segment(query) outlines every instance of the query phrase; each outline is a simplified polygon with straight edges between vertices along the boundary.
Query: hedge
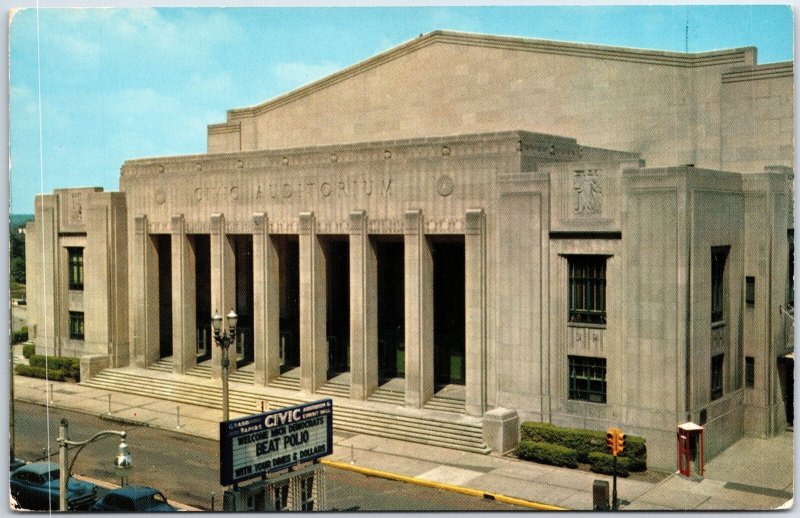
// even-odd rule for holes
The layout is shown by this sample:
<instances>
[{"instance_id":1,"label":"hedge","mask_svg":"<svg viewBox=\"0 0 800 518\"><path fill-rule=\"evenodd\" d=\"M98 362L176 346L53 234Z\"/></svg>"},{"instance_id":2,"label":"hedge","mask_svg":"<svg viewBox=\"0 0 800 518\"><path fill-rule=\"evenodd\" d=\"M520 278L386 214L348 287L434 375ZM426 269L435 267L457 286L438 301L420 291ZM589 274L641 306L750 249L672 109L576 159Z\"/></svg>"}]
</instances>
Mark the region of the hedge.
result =
<instances>
[{"instance_id":1,"label":"hedge","mask_svg":"<svg viewBox=\"0 0 800 518\"><path fill-rule=\"evenodd\" d=\"M572 468L576 468L578 465L577 455L575 451L569 448L553 444L524 440L518 444L515 452L518 458L526 460L530 460L541 463Z\"/></svg>"},{"instance_id":2,"label":"hedge","mask_svg":"<svg viewBox=\"0 0 800 518\"><path fill-rule=\"evenodd\" d=\"M28 340L28 327L23 327L18 331L13 331L11 334L11 344L17 344Z\"/></svg>"},{"instance_id":3,"label":"hedge","mask_svg":"<svg viewBox=\"0 0 800 518\"><path fill-rule=\"evenodd\" d=\"M46 371L43 367L38 367L21 364L18 364L15 369L16 373L23 376L47 379L54 381L65 381L65 376L63 371L58 369L50 369Z\"/></svg>"},{"instance_id":4,"label":"hedge","mask_svg":"<svg viewBox=\"0 0 800 518\"><path fill-rule=\"evenodd\" d=\"M613 475L613 462L614 457L611 454L595 452L589 453L589 458L592 472L609 475ZM625 477L629 477L630 465L629 459L624 457L618 457L616 472L618 476Z\"/></svg>"},{"instance_id":5,"label":"hedge","mask_svg":"<svg viewBox=\"0 0 800 518\"><path fill-rule=\"evenodd\" d=\"M567 428L562 428L548 423L526 422L521 425L521 440L526 440L560 445L574 450L577 454L579 462L590 463L589 455L593 452L602 453L608 453L608 448L606 444L606 433L601 431ZM646 471L646 449L645 438L627 435L626 440L626 446L621 457L629 459L629 470L634 471Z\"/></svg>"},{"instance_id":6,"label":"hedge","mask_svg":"<svg viewBox=\"0 0 800 518\"><path fill-rule=\"evenodd\" d=\"M35 354L35 343L27 343L23 345L22 349L22 353L23 355L26 359L31 357L31 356Z\"/></svg>"},{"instance_id":7,"label":"hedge","mask_svg":"<svg viewBox=\"0 0 800 518\"><path fill-rule=\"evenodd\" d=\"M31 366L44 369L46 364L50 370L58 370L62 371L64 376L72 378L79 382L80 374L80 359L73 357L62 357L38 355L33 354L29 358L29 362Z\"/></svg>"}]
</instances>

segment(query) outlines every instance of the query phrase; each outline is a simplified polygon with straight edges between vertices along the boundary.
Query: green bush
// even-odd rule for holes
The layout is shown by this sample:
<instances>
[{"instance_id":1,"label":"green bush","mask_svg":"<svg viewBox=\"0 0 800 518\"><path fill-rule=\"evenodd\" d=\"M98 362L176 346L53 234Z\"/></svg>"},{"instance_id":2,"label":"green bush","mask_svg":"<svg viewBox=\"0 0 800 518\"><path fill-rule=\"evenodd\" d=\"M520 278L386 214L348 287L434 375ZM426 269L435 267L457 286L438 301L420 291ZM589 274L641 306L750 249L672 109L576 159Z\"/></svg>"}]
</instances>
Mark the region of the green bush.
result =
<instances>
[{"instance_id":1,"label":"green bush","mask_svg":"<svg viewBox=\"0 0 800 518\"><path fill-rule=\"evenodd\" d=\"M11 335L11 344L17 344L28 340L28 331L27 327L22 327L21 330L12 332Z\"/></svg>"},{"instance_id":2,"label":"green bush","mask_svg":"<svg viewBox=\"0 0 800 518\"><path fill-rule=\"evenodd\" d=\"M47 370L42 367L36 367L22 364L18 364L15 369L16 373L23 376L47 379L54 381L64 381L65 379L64 372L58 369L51 369Z\"/></svg>"},{"instance_id":3,"label":"green bush","mask_svg":"<svg viewBox=\"0 0 800 518\"><path fill-rule=\"evenodd\" d=\"M610 454L595 452L589 453L589 458L592 472L609 475L613 475L613 467L614 457ZM618 476L625 477L629 477L630 465L629 459L622 457L618 457L616 472Z\"/></svg>"},{"instance_id":4,"label":"green bush","mask_svg":"<svg viewBox=\"0 0 800 518\"><path fill-rule=\"evenodd\" d=\"M589 455L594 452L608 454L608 449L606 442L606 432L590 430L567 428L563 428L547 423L526 422L521 425L521 439L560 445L574 450L577 454L579 462L590 463ZM629 470L634 471L646 471L646 450L645 439L641 437L628 435L626 439L626 447L621 457L629 459Z\"/></svg>"},{"instance_id":5,"label":"green bush","mask_svg":"<svg viewBox=\"0 0 800 518\"><path fill-rule=\"evenodd\" d=\"M541 463L572 468L576 468L578 464L576 452L572 449L557 445L548 443L523 440L518 445L515 452L518 457L525 460L530 460Z\"/></svg>"},{"instance_id":6,"label":"green bush","mask_svg":"<svg viewBox=\"0 0 800 518\"><path fill-rule=\"evenodd\" d=\"M33 354L29 358L29 362L31 366L44 369L46 365L51 370L58 370L62 371L64 376L72 378L79 381L80 375L80 359L73 357L62 357L38 355Z\"/></svg>"},{"instance_id":7,"label":"green bush","mask_svg":"<svg viewBox=\"0 0 800 518\"><path fill-rule=\"evenodd\" d=\"M29 358L33 355L35 354L35 343L27 343L23 345L22 349L22 353L25 358Z\"/></svg>"}]
</instances>

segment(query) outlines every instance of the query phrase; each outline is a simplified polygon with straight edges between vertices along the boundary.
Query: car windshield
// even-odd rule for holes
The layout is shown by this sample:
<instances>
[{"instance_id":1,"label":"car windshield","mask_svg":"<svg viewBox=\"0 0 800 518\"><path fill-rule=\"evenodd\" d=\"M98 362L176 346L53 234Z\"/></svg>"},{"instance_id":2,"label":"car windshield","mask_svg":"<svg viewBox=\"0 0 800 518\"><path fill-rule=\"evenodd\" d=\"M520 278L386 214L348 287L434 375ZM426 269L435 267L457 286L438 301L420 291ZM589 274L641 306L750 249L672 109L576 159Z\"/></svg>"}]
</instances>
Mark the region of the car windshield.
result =
<instances>
[{"instance_id":1,"label":"car windshield","mask_svg":"<svg viewBox=\"0 0 800 518\"><path fill-rule=\"evenodd\" d=\"M58 469L52 471L48 474L49 473L44 473L42 476L45 481L50 480L58 480L60 476L60 473Z\"/></svg>"}]
</instances>

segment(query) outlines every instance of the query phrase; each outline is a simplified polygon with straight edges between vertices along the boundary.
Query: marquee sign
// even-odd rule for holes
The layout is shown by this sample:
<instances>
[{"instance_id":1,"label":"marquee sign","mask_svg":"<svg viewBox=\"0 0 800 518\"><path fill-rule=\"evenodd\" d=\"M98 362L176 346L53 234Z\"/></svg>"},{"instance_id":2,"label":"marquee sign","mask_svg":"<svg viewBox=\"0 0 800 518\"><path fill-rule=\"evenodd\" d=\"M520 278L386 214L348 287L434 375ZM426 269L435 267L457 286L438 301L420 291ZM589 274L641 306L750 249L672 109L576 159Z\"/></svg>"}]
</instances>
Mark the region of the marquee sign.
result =
<instances>
[{"instance_id":1,"label":"marquee sign","mask_svg":"<svg viewBox=\"0 0 800 518\"><path fill-rule=\"evenodd\" d=\"M303 463L309 462L332 453L332 400L326 399L309 403L245 417L220 423L220 484L226 486Z\"/></svg>"}]
</instances>

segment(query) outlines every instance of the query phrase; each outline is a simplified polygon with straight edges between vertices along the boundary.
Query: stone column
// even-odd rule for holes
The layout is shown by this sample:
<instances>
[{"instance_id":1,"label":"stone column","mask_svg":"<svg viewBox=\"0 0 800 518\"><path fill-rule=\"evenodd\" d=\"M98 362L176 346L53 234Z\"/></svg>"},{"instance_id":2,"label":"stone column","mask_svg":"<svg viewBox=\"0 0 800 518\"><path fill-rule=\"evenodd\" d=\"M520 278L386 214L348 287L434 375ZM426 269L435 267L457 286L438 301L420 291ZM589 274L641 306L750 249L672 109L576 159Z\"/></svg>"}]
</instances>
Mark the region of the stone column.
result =
<instances>
[{"instance_id":1,"label":"stone column","mask_svg":"<svg viewBox=\"0 0 800 518\"><path fill-rule=\"evenodd\" d=\"M300 349L301 389L308 392L314 392L327 381L328 355L328 347L326 333L326 263L322 247L316 232L316 222L313 212L300 213L299 242L300 312Z\"/></svg>"},{"instance_id":2,"label":"stone column","mask_svg":"<svg viewBox=\"0 0 800 518\"><path fill-rule=\"evenodd\" d=\"M350 291L350 374L351 378L350 395L352 399L365 400L378 386L377 310L377 260L376 253L367 233L367 217L364 211L350 212L349 243Z\"/></svg>"},{"instance_id":3,"label":"stone column","mask_svg":"<svg viewBox=\"0 0 800 518\"><path fill-rule=\"evenodd\" d=\"M171 222L172 231L171 245L172 266L171 270L172 300L173 354L173 371L180 374L184 373L196 364L197 350L196 307L196 261L194 249L186 232L185 220L183 214L172 215Z\"/></svg>"},{"instance_id":4,"label":"stone column","mask_svg":"<svg viewBox=\"0 0 800 518\"><path fill-rule=\"evenodd\" d=\"M131 285L132 341L134 363L137 367L144 368L149 364L159 359L160 352L159 347L160 333L159 328L159 305L158 264L157 249L148 232L148 223L146 215L139 215L134 217L134 231L133 256L131 260Z\"/></svg>"},{"instance_id":5,"label":"stone column","mask_svg":"<svg viewBox=\"0 0 800 518\"><path fill-rule=\"evenodd\" d=\"M84 255L85 272L83 304L85 315L85 340L83 355L98 355L106 357L108 366L117 367L129 365L128 319L127 230L125 198L123 193L98 193L92 193L87 211L87 234Z\"/></svg>"},{"instance_id":6,"label":"stone column","mask_svg":"<svg viewBox=\"0 0 800 518\"><path fill-rule=\"evenodd\" d=\"M279 261L277 248L268 233L269 226L267 215L257 212L253 217L254 226L253 241L253 309L254 321L253 325L254 341L254 384L265 385L280 375L280 336Z\"/></svg>"},{"instance_id":7,"label":"stone column","mask_svg":"<svg viewBox=\"0 0 800 518\"><path fill-rule=\"evenodd\" d=\"M483 209L475 209L466 211L465 222L465 340L466 394L465 409L467 414L481 416L486 409L486 375L487 347L486 296L486 243L485 220Z\"/></svg>"},{"instance_id":8,"label":"stone column","mask_svg":"<svg viewBox=\"0 0 800 518\"><path fill-rule=\"evenodd\" d=\"M434 383L433 327L433 262L430 247L424 233L424 221L421 209L405 212L404 238L405 290L405 398L406 406L420 408L433 395Z\"/></svg>"},{"instance_id":9,"label":"stone column","mask_svg":"<svg viewBox=\"0 0 800 518\"><path fill-rule=\"evenodd\" d=\"M59 262L57 197L53 195L40 195L36 197L35 218L37 225L36 245L37 257L28 260L40 261L39 278L36 284L40 291L33 298L41 300L37 305L39 310L36 343L36 353L41 354L57 355L62 337L68 332L62 325L62 314L66 314L67 308L61 305L67 303L63 296L59 281L62 276L60 272Z\"/></svg>"},{"instance_id":10,"label":"stone column","mask_svg":"<svg viewBox=\"0 0 800 518\"><path fill-rule=\"evenodd\" d=\"M231 242L226 233L225 224L225 218L223 214L212 214L211 219L210 245L211 265L211 299L212 313L216 311L223 316L223 331L227 330L227 321L225 317L234 307L236 299L235 287L235 252ZM217 346L212 337L212 378L221 378L221 348ZM229 373L236 371L236 345L232 343L229 348Z\"/></svg>"}]
</instances>

